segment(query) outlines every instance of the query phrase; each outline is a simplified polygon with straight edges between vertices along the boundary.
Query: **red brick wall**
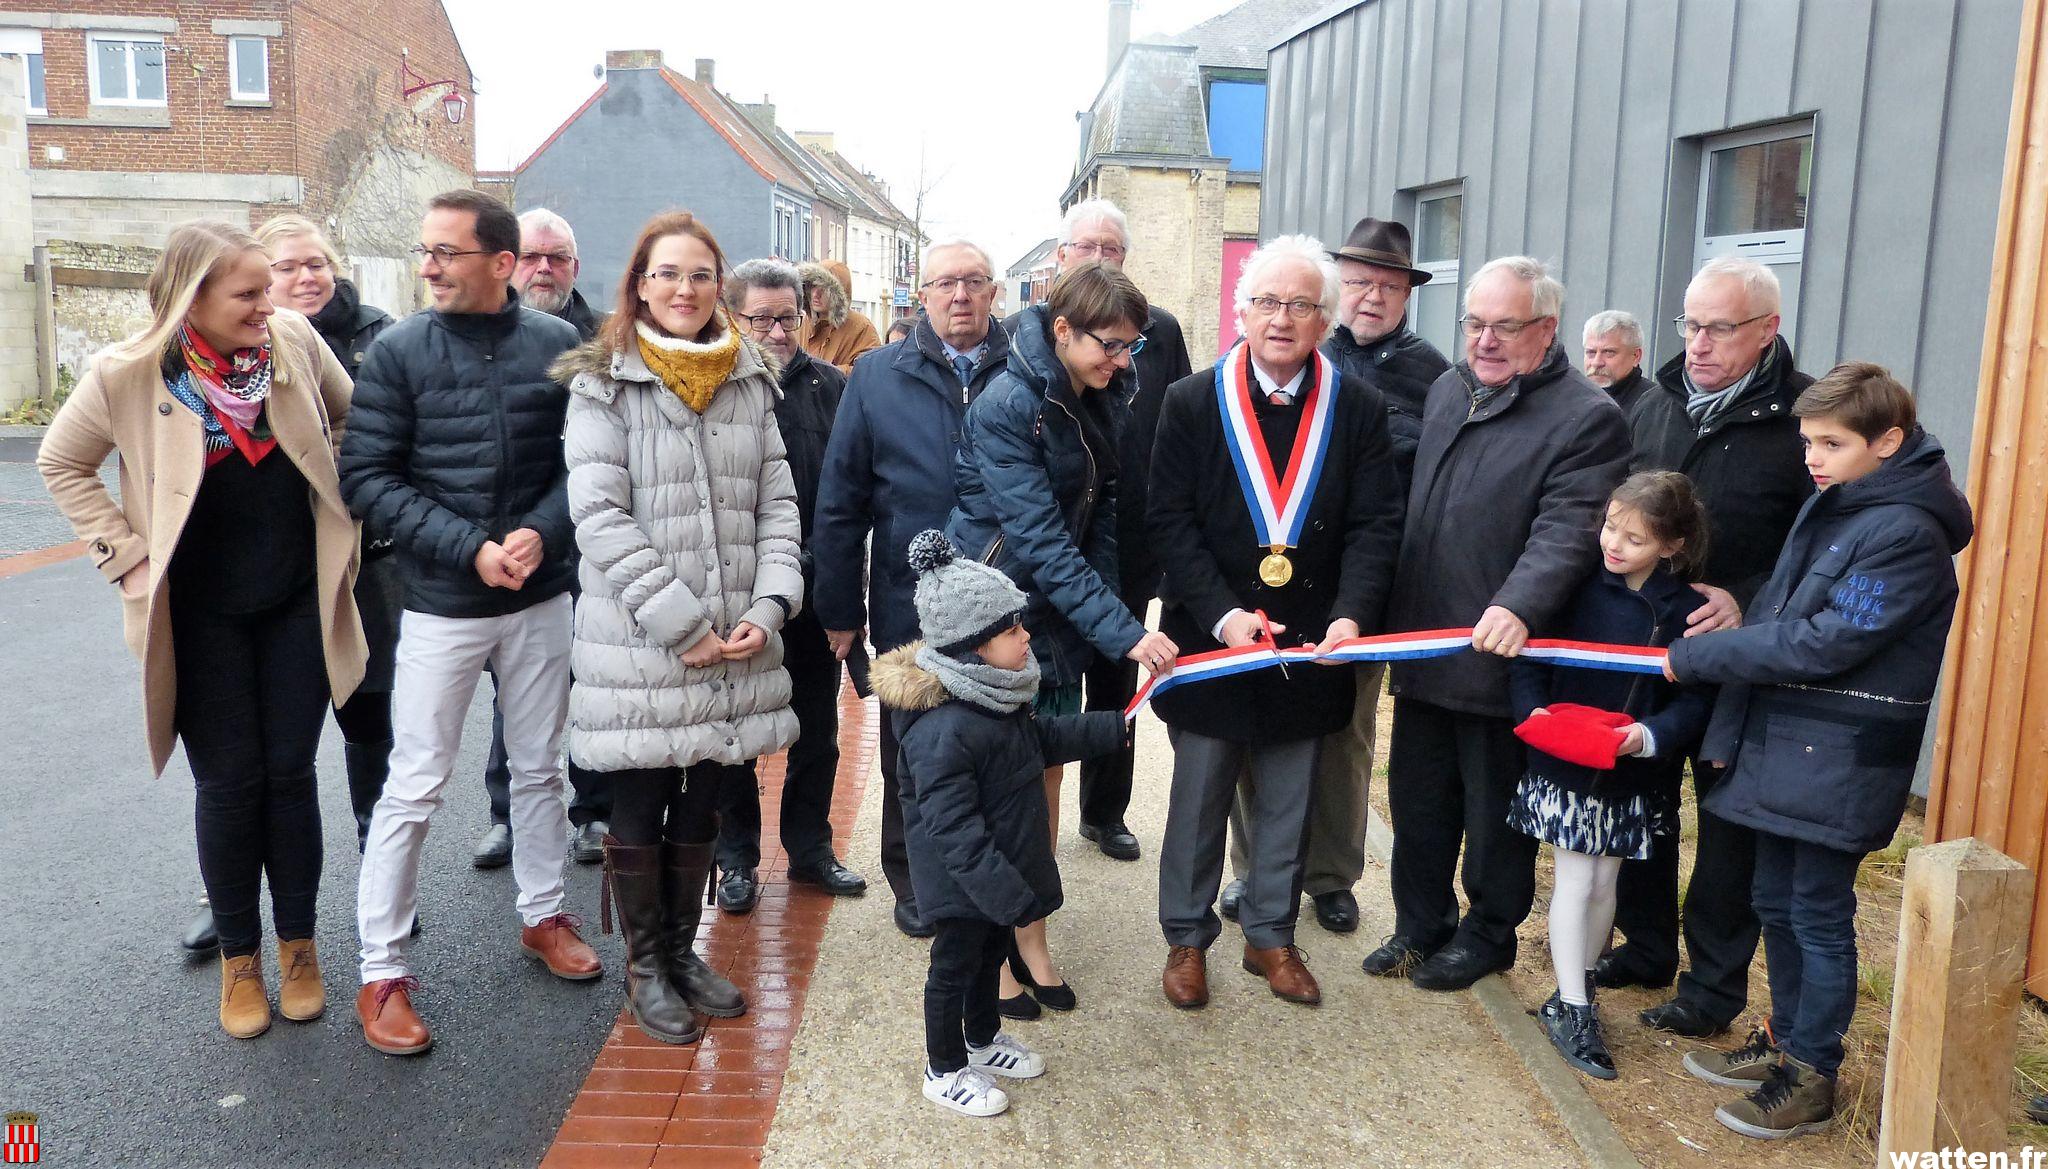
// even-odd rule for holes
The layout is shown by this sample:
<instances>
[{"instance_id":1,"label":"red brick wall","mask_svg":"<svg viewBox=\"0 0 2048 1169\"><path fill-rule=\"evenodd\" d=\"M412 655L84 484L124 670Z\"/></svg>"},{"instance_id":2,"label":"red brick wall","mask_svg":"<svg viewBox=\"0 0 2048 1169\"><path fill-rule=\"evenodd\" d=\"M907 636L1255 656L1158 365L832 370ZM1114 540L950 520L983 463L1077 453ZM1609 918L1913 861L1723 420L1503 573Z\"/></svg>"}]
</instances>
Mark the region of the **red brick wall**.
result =
<instances>
[{"instance_id":1,"label":"red brick wall","mask_svg":"<svg viewBox=\"0 0 2048 1169\"><path fill-rule=\"evenodd\" d=\"M84 15L169 17L179 21L179 32L165 35L169 128L30 126L32 168L299 175L305 182L305 210L323 215L364 154L380 144L437 156L466 175L474 172L474 95L467 66L440 0L38 0L37 8ZM270 108L230 108L227 39L210 31L214 19L281 21L285 35L270 40ZM88 115L87 33L79 30L43 30L47 101L50 118L82 118ZM437 100L446 87L425 91L426 110L417 114L401 95L401 49L410 49L412 68L427 80L454 79L471 105L462 125L450 126ZM64 162L46 161L44 146L64 147Z\"/></svg>"}]
</instances>

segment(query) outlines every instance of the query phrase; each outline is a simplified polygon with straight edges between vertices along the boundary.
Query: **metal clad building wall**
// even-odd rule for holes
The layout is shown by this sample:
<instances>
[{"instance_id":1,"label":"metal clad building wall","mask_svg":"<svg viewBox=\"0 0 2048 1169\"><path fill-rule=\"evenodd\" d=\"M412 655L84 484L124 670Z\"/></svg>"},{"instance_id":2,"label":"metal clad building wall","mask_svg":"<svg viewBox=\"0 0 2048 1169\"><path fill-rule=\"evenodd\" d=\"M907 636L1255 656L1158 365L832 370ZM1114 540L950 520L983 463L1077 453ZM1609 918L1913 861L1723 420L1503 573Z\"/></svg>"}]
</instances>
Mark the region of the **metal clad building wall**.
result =
<instances>
[{"instance_id":1,"label":"metal clad building wall","mask_svg":"<svg viewBox=\"0 0 2048 1169\"><path fill-rule=\"evenodd\" d=\"M1811 118L1814 136L1797 345L1799 365L1816 375L1846 356L1886 363L1919 391L1924 417L1961 467L1967 458L2021 0L1715 0L1365 0L1337 7L1272 51L1262 234L1304 230L1334 242L1364 213L1413 218L1415 189L1463 181L1463 275L1491 256L1522 251L1557 262L1569 291L1563 336L1575 343L1577 323L1604 307L1625 307L1645 320L1654 362L1678 352L1673 317L1694 262L1703 137L1763 125Z\"/></svg>"}]
</instances>

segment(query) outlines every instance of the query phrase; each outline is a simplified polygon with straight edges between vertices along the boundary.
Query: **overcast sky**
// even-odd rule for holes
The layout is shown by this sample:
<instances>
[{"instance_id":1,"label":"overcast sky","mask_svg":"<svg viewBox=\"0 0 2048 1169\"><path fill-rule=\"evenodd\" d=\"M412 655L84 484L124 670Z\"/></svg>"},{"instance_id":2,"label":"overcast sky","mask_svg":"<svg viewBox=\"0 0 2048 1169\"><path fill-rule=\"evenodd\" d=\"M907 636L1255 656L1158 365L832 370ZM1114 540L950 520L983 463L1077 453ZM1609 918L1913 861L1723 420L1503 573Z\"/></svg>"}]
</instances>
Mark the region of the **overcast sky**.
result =
<instances>
[{"instance_id":1,"label":"overcast sky","mask_svg":"<svg viewBox=\"0 0 2048 1169\"><path fill-rule=\"evenodd\" d=\"M1089 106L1105 78L1107 0L892 0L886 3L762 0L654 4L634 0L444 0L478 83L474 111L479 169L509 169L525 159L600 84L593 74L608 49L660 49L670 68L689 76L698 57L715 59L717 88L740 102L772 98L785 131L832 131L841 154L881 176L898 206L911 214L924 152L927 235L965 234L993 251L999 272L1058 227L1058 197L1071 180L1079 143L1075 115ZM1233 6L1233 0L1139 0L1133 22L1133 37L1176 32ZM618 170L592 181L631 181L632 159L620 159Z\"/></svg>"}]
</instances>

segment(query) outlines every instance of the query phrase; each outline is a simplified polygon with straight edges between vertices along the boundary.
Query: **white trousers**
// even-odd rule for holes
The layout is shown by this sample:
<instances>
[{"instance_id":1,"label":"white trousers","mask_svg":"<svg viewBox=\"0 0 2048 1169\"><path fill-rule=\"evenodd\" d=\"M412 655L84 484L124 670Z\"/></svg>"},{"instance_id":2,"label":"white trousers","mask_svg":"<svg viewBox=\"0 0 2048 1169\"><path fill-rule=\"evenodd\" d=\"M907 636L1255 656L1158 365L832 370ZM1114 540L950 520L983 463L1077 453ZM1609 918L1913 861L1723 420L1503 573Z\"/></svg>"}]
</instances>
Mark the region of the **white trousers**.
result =
<instances>
[{"instance_id":1,"label":"white trousers","mask_svg":"<svg viewBox=\"0 0 2048 1169\"><path fill-rule=\"evenodd\" d=\"M459 748L462 729L483 668L488 662L496 672L510 779L510 820L519 917L532 926L562 911L568 828L560 752L571 678L572 600L566 593L513 615L485 618L447 618L407 610L402 615L392 698L393 746L385 789L373 812L361 864L357 896L362 982L406 976L408 935L416 910L419 862L430 816L441 806Z\"/></svg>"}]
</instances>

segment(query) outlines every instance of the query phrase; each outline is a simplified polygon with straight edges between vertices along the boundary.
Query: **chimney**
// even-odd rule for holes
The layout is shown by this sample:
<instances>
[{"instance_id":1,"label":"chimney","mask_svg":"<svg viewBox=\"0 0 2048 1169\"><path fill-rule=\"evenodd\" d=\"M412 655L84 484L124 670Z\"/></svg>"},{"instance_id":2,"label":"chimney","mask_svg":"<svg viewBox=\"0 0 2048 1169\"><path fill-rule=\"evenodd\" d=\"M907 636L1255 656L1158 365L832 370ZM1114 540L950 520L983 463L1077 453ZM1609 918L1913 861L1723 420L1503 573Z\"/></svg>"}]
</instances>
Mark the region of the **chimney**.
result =
<instances>
[{"instance_id":1,"label":"chimney","mask_svg":"<svg viewBox=\"0 0 2048 1169\"><path fill-rule=\"evenodd\" d=\"M658 69L663 67L663 56L660 50L624 50L620 51L608 51L605 56L605 67L607 71L617 70Z\"/></svg>"},{"instance_id":2,"label":"chimney","mask_svg":"<svg viewBox=\"0 0 2048 1169\"><path fill-rule=\"evenodd\" d=\"M1109 0L1108 52L1106 70L1114 72L1130 40L1133 0Z\"/></svg>"},{"instance_id":3,"label":"chimney","mask_svg":"<svg viewBox=\"0 0 2048 1169\"><path fill-rule=\"evenodd\" d=\"M699 83L708 87L714 85L715 60L708 58L697 58L695 62L695 70L694 79Z\"/></svg>"}]
</instances>

